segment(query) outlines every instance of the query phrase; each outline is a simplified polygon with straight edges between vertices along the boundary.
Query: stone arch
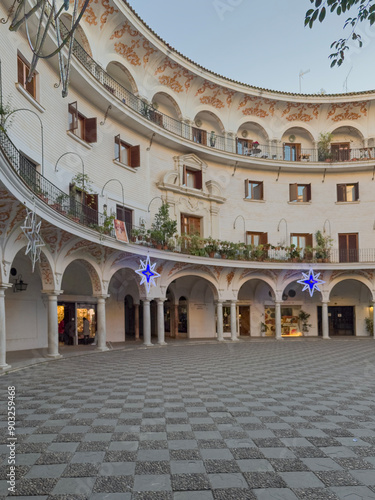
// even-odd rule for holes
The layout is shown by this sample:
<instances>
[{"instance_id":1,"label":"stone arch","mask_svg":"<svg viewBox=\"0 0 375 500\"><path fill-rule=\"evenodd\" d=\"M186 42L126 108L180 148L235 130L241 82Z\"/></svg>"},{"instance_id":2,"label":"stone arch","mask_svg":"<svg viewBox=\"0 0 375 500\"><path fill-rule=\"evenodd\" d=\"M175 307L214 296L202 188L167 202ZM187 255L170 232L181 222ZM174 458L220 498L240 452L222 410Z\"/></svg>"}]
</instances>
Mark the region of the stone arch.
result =
<instances>
[{"instance_id":1,"label":"stone arch","mask_svg":"<svg viewBox=\"0 0 375 500\"><path fill-rule=\"evenodd\" d=\"M285 276L278 281L278 289L280 293L284 293L290 284L299 280L303 279L302 272L302 271L288 271ZM319 285L320 292L316 291L315 294L322 300L323 300L327 293L326 287L326 283ZM324 273L320 272L319 279L325 281L324 277ZM303 285L296 283L296 287L303 287ZM318 269L313 271L315 274L319 273ZM308 274L308 269L303 271Z\"/></svg>"},{"instance_id":2,"label":"stone arch","mask_svg":"<svg viewBox=\"0 0 375 500\"><path fill-rule=\"evenodd\" d=\"M87 36L82 26L78 25L75 32L75 39L89 55L91 57L93 57L91 47ZM70 29L72 17L71 15L67 13L63 13L60 17L61 20L65 26L69 29Z\"/></svg>"},{"instance_id":3,"label":"stone arch","mask_svg":"<svg viewBox=\"0 0 375 500\"><path fill-rule=\"evenodd\" d=\"M348 280L353 280L361 282L361 283L367 287L372 296L372 300L374 300L375 302L375 289L374 285L370 280L363 276L353 274L344 274L331 279L333 280L328 283L327 289L327 293L328 297L330 297L332 291L335 286L341 282Z\"/></svg>"},{"instance_id":4,"label":"stone arch","mask_svg":"<svg viewBox=\"0 0 375 500\"><path fill-rule=\"evenodd\" d=\"M198 127L209 132L212 130L218 135L225 135L225 128L222 120L217 114L210 110L205 106L198 106L195 110L195 114L193 122L193 127L198 126L200 120L202 124Z\"/></svg>"},{"instance_id":5,"label":"stone arch","mask_svg":"<svg viewBox=\"0 0 375 500\"><path fill-rule=\"evenodd\" d=\"M353 122L346 120L338 123L334 122L328 129L328 133L329 132L333 134L338 131L337 130L342 128L345 129L347 128L350 132L356 132L362 141L366 137L366 133L364 129L361 124L357 123L353 127Z\"/></svg>"},{"instance_id":6,"label":"stone arch","mask_svg":"<svg viewBox=\"0 0 375 500\"><path fill-rule=\"evenodd\" d=\"M301 136L306 138L310 141L311 145L315 140L319 140L316 137L316 131L312 127L305 123L297 122L293 122L293 125L289 124L285 126L285 127L280 133L280 140L284 142L290 142L288 139L291 134L295 135L296 130ZM284 138L287 139L283 141L284 136L289 136Z\"/></svg>"},{"instance_id":7,"label":"stone arch","mask_svg":"<svg viewBox=\"0 0 375 500\"><path fill-rule=\"evenodd\" d=\"M125 66L122 62L116 60L112 60L107 64L106 68L106 72L112 77L121 85L134 95L138 95L138 87L135 78L130 69Z\"/></svg>"},{"instance_id":8,"label":"stone arch","mask_svg":"<svg viewBox=\"0 0 375 500\"><path fill-rule=\"evenodd\" d=\"M88 260L84 257L78 256L75 257L73 256L65 260L62 267L61 273L62 277L61 281L63 280L66 270L71 263L76 262L80 264L87 272L91 282L92 290L92 295L102 295L103 293L102 282L100 276L100 271L98 267L95 263Z\"/></svg>"},{"instance_id":9,"label":"stone arch","mask_svg":"<svg viewBox=\"0 0 375 500\"><path fill-rule=\"evenodd\" d=\"M259 274L253 274L251 275L245 276L240 278L236 287L238 291L237 295L237 299L240 290L243 285L247 282L251 280L257 279L263 281L270 286L271 289L274 294L275 298L277 295L277 290L275 281L270 278L270 277Z\"/></svg>"},{"instance_id":10,"label":"stone arch","mask_svg":"<svg viewBox=\"0 0 375 500\"><path fill-rule=\"evenodd\" d=\"M250 120L249 117L244 117L238 122L238 126L236 135L239 139L258 140L260 143L259 138L263 139L263 141L268 141L270 138L270 132L265 128L264 123L254 117L253 116ZM254 139L251 135L252 129L259 129L261 138L254 135ZM245 136L244 132L247 132L247 135ZM253 133L256 134L256 132Z\"/></svg>"},{"instance_id":11,"label":"stone arch","mask_svg":"<svg viewBox=\"0 0 375 500\"><path fill-rule=\"evenodd\" d=\"M203 279L207 281L213 293L215 301L219 298L218 284L214 278L207 273L202 273L202 271L191 269L187 269L185 270L178 271L166 279L163 284L163 288L165 286L164 298L166 298L166 292L169 286L173 281L183 277L190 276L195 276Z\"/></svg>"},{"instance_id":12,"label":"stone arch","mask_svg":"<svg viewBox=\"0 0 375 500\"><path fill-rule=\"evenodd\" d=\"M164 90L155 92L151 100L153 106L161 112L177 120L181 121L182 119L181 106L178 104L176 99L168 92Z\"/></svg>"}]
</instances>

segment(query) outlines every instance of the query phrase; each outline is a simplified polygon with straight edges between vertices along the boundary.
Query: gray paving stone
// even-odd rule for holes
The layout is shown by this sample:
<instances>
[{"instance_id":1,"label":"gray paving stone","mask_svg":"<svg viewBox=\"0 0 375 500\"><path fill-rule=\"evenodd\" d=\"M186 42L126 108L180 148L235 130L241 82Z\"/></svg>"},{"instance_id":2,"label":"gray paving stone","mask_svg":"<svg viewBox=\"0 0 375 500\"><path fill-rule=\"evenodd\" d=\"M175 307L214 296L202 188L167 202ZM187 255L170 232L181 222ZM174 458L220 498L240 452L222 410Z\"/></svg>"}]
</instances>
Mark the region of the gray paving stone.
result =
<instances>
[{"instance_id":1,"label":"gray paving stone","mask_svg":"<svg viewBox=\"0 0 375 500\"><path fill-rule=\"evenodd\" d=\"M334 487L330 488L333 493L337 495L340 500L375 500L375 493L368 488L364 486L350 486L348 487Z\"/></svg>"},{"instance_id":2,"label":"gray paving stone","mask_svg":"<svg viewBox=\"0 0 375 500\"><path fill-rule=\"evenodd\" d=\"M268 488L266 489L260 489L254 490L255 495L258 500L298 500L298 498L293 491L287 488Z\"/></svg>"},{"instance_id":3,"label":"gray paving stone","mask_svg":"<svg viewBox=\"0 0 375 500\"><path fill-rule=\"evenodd\" d=\"M287 485L291 488L321 488L325 486L323 482L319 480L315 474L311 472L283 472L279 473Z\"/></svg>"},{"instance_id":4,"label":"gray paving stone","mask_svg":"<svg viewBox=\"0 0 375 500\"><path fill-rule=\"evenodd\" d=\"M141 492L142 491L146 492L153 491L151 492L158 491L171 491L172 488L171 485L170 475L136 475L134 478L134 482L133 491Z\"/></svg>"}]
</instances>

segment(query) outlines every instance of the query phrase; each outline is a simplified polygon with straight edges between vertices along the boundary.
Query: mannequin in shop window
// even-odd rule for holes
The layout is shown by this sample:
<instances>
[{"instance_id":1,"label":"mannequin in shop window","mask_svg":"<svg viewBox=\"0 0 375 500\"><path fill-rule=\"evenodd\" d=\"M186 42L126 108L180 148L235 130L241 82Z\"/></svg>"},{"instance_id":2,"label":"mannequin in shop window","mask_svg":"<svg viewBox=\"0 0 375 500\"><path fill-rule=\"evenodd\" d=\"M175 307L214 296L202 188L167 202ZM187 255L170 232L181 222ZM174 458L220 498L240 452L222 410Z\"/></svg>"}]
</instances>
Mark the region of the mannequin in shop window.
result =
<instances>
[{"instance_id":1,"label":"mannequin in shop window","mask_svg":"<svg viewBox=\"0 0 375 500\"><path fill-rule=\"evenodd\" d=\"M83 327L84 343L86 346L89 342L90 328L90 324L88 319L86 318L88 317L84 317L83 320Z\"/></svg>"}]
</instances>

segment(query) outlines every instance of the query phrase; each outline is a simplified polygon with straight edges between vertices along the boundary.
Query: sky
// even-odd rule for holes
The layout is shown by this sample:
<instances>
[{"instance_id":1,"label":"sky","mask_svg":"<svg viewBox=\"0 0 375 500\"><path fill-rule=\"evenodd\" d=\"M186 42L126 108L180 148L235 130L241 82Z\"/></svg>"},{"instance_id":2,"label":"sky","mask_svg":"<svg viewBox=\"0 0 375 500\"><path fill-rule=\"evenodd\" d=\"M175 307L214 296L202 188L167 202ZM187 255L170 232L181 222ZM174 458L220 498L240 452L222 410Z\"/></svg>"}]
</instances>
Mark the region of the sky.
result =
<instances>
[{"instance_id":1,"label":"sky","mask_svg":"<svg viewBox=\"0 0 375 500\"><path fill-rule=\"evenodd\" d=\"M301 85L301 91L305 94L357 92L375 89L375 28L366 23L359 24L357 31L362 37L363 46L360 50L355 42L349 42L350 50L340 68L330 68L330 43L349 34L343 28L346 18L355 16L356 10L352 9L345 15L328 14L324 23L315 24L313 29L304 28L305 13L313 5L307 0L128 0L135 11L156 33L178 51L195 62L214 72L243 83L267 89L298 93ZM306 72L300 79L300 72Z\"/></svg>"}]
</instances>

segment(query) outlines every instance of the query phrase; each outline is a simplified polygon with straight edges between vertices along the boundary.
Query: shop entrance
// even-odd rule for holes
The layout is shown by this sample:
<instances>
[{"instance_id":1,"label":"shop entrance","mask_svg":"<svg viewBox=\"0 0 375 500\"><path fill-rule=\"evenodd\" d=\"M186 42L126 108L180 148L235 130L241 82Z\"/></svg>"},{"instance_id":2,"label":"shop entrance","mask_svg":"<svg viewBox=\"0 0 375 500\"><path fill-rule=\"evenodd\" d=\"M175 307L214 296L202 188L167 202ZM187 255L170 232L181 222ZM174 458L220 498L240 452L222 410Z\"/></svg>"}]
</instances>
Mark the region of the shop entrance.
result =
<instances>
[{"instance_id":1,"label":"shop entrance","mask_svg":"<svg viewBox=\"0 0 375 500\"><path fill-rule=\"evenodd\" d=\"M96 331L96 304L69 302L58 302L58 321L59 341L66 345L91 344L95 341ZM84 327L84 318L87 318L88 322L88 327Z\"/></svg>"},{"instance_id":2,"label":"shop entrance","mask_svg":"<svg viewBox=\"0 0 375 500\"><path fill-rule=\"evenodd\" d=\"M240 337L241 336L250 336L250 306L239 306L238 309L239 332Z\"/></svg>"},{"instance_id":3,"label":"shop entrance","mask_svg":"<svg viewBox=\"0 0 375 500\"><path fill-rule=\"evenodd\" d=\"M328 306L329 332L329 336L355 336L355 315L354 306ZM322 337L322 307L318 306L317 310L318 316L318 335Z\"/></svg>"}]
</instances>

